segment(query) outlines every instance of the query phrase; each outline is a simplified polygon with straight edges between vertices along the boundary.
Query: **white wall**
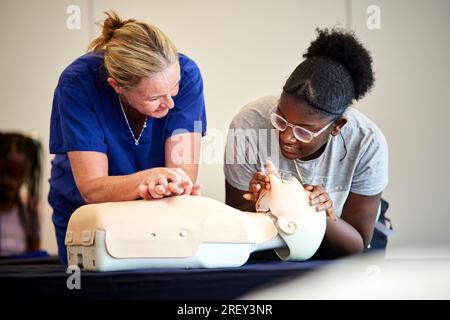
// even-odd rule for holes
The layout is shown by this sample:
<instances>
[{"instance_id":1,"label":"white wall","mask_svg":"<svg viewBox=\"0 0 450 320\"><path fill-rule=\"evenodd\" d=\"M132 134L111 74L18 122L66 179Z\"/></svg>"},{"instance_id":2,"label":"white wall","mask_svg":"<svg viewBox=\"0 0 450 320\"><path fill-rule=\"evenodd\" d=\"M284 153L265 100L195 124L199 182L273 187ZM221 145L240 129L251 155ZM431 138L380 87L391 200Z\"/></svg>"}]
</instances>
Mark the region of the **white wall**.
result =
<instances>
[{"instance_id":1,"label":"white wall","mask_svg":"<svg viewBox=\"0 0 450 320\"><path fill-rule=\"evenodd\" d=\"M447 96L450 91L450 62L449 58L450 46L450 0L416 1L400 0L390 1L386 0L376 1L353 1L352 14L353 26L362 41L368 45L373 54L376 76L376 85L372 93L358 104L359 108L377 122L386 135L390 150L390 182L385 194L391 205L389 213L393 220L396 233L390 245L423 244L450 244L450 210L447 205L448 199L450 171L449 131L450 107ZM366 6L375 3L381 8L381 30L371 30L366 27Z\"/></svg>"},{"instance_id":2,"label":"white wall","mask_svg":"<svg viewBox=\"0 0 450 320\"><path fill-rule=\"evenodd\" d=\"M86 49L89 38L88 30L84 28L74 31L66 29L66 9L69 5L74 3L78 4L83 12L87 11L87 0L83 1L29 0L0 0L0 37L1 41L0 66L0 95L2 103L0 109L0 130L16 130L27 133L35 130L43 141L44 153L42 212L42 220L43 228L42 247L53 253L57 252L53 226L51 222L51 211L46 199L48 188L47 180L49 176L50 160L48 152L49 122L53 92L62 69ZM87 26L87 15L82 14L82 24Z\"/></svg>"},{"instance_id":3,"label":"white wall","mask_svg":"<svg viewBox=\"0 0 450 320\"><path fill-rule=\"evenodd\" d=\"M0 129L38 130L43 140L47 154L49 119L53 91L60 72L77 56L83 54L89 41L98 31L93 22L103 19L102 11L114 9L123 17L134 17L156 25L169 35L180 50L193 58L201 68L204 79L209 129L224 133L232 117L242 106L258 96L279 92L288 75L301 60L301 56L314 36L315 27L353 24L362 41L373 51L377 76L375 91L357 106L377 122L386 134L390 148L390 183L385 195L392 205L390 214L394 219L397 233L392 243L450 242L450 219L445 201L449 171L444 165L449 162L449 152L445 150L447 134L445 124L450 114L443 98L450 88L447 75L450 65L445 55L448 51L449 1L377 1L382 11L382 30L372 31L365 28L367 1L316 1L296 0L268 1L246 0L138 1L100 0L96 1L22 0L1 0L0 5L0 35L2 40L0 88L4 103L0 109ZM204 194L220 200L224 200L224 178L221 165L202 164L199 180L204 184ZM56 252L49 208L44 197L44 248ZM67 30L66 25L66 7L72 4L80 6L82 19L81 30ZM45 197L48 189L49 156L45 157ZM210 135L205 142L206 147L212 143ZM218 150L218 159L222 160L222 150Z\"/></svg>"}]
</instances>

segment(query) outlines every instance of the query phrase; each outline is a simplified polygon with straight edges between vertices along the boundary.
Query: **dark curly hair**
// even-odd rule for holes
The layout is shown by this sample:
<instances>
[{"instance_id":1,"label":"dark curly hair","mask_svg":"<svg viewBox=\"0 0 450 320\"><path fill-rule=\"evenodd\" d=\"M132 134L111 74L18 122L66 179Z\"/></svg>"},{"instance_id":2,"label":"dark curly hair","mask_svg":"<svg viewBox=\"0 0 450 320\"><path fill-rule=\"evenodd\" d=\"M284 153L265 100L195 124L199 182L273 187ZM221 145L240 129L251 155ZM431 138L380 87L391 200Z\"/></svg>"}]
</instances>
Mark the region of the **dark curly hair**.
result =
<instances>
[{"instance_id":1,"label":"dark curly hair","mask_svg":"<svg viewBox=\"0 0 450 320\"><path fill-rule=\"evenodd\" d=\"M310 45L303 57L306 58L292 73L283 87L283 94L292 95L310 105L315 112L326 116L340 117L354 99L359 100L372 88L374 81L374 76L372 68L372 59L369 53L357 39L354 33L335 28L331 30L325 29L316 29L317 37Z\"/></svg>"},{"instance_id":2,"label":"dark curly hair","mask_svg":"<svg viewBox=\"0 0 450 320\"><path fill-rule=\"evenodd\" d=\"M40 194L41 174L41 167L42 147L40 141L24 135L20 133L12 133L0 132L0 169L2 161L6 159L9 154L13 152L19 152L24 154L30 164L30 168L25 178L25 183L27 190L27 202L23 204L17 193L16 198L16 202L18 207L19 217L25 232L27 251L33 251L39 249L39 244L40 240L38 206ZM7 174L2 168L1 172L3 179Z\"/></svg>"}]
</instances>

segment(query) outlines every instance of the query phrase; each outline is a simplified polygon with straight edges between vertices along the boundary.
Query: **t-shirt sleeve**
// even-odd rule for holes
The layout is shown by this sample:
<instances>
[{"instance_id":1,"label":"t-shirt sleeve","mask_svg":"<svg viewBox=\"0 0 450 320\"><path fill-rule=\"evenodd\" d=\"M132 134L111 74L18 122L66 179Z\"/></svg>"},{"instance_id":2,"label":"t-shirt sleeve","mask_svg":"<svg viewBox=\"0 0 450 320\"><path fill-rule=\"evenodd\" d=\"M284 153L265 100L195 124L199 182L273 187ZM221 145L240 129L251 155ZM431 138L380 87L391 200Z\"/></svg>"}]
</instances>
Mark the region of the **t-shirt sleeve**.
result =
<instances>
[{"instance_id":1,"label":"t-shirt sleeve","mask_svg":"<svg viewBox=\"0 0 450 320\"><path fill-rule=\"evenodd\" d=\"M201 132L202 136L206 134L206 114L203 90L203 80L198 66L190 59L183 67L180 83L180 90L175 99L175 106L170 112L166 130L165 139L175 134L189 132Z\"/></svg>"},{"instance_id":2,"label":"t-shirt sleeve","mask_svg":"<svg viewBox=\"0 0 450 320\"><path fill-rule=\"evenodd\" d=\"M384 190L388 183L388 147L384 136L380 131L375 131L369 139L367 149L361 155L354 174L350 191L357 194L369 196L378 194Z\"/></svg>"},{"instance_id":3,"label":"t-shirt sleeve","mask_svg":"<svg viewBox=\"0 0 450 320\"><path fill-rule=\"evenodd\" d=\"M260 163L263 161L259 159L258 148L257 130L253 129L247 129L239 128L233 121L228 131L225 149L224 164L224 174L227 182L235 188L244 191L248 191L250 181L255 173L261 170Z\"/></svg>"},{"instance_id":4,"label":"t-shirt sleeve","mask_svg":"<svg viewBox=\"0 0 450 320\"><path fill-rule=\"evenodd\" d=\"M271 111L277 103L279 97L271 96L266 96L258 99L244 106L234 117L230 124L225 147L224 168L224 173L227 183L237 189L244 191L249 191L249 184L255 173L264 170L264 165L267 160L271 160L277 168L279 165L279 156L278 131L272 128L268 121L269 115Z\"/></svg>"},{"instance_id":5,"label":"t-shirt sleeve","mask_svg":"<svg viewBox=\"0 0 450 320\"><path fill-rule=\"evenodd\" d=\"M70 151L96 151L105 153L107 150L107 146L105 142L103 130L99 123L98 119L88 95L81 84L78 79L71 79L71 81L66 81L59 84L55 90L51 116L50 135L50 153L57 154L66 153Z\"/></svg>"}]
</instances>

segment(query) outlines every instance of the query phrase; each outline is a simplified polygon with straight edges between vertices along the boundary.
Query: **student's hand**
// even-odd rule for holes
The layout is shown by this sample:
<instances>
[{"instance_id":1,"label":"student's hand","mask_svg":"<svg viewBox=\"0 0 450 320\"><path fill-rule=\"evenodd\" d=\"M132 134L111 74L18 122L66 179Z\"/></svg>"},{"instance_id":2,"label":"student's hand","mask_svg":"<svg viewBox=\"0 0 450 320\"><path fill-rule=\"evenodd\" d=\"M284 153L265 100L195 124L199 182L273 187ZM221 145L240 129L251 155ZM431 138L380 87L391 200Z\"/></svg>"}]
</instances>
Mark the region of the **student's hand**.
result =
<instances>
[{"instance_id":1,"label":"student's hand","mask_svg":"<svg viewBox=\"0 0 450 320\"><path fill-rule=\"evenodd\" d=\"M268 175L264 174L261 172L256 172L252 178L249 184L249 191L243 195L244 199L254 202L256 202L259 197L260 192L264 189L269 190L270 190L270 180Z\"/></svg>"},{"instance_id":2,"label":"student's hand","mask_svg":"<svg viewBox=\"0 0 450 320\"><path fill-rule=\"evenodd\" d=\"M194 185L188 175L180 168L153 168L148 171L149 173L147 177L141 183L138 188L140 196L144 199L157 199L165 197L184 194L191 195L200 195L201 184L196 184Z\"/></svg>"},{"instance_id":3,"label":"student's hand","mask_svg":"<svg viewBox=\"0 0 450 320\"><path fill-rule=\"evenodd\" d=\"M316 211L321 211L325 210L328 217L336 221L337 219L336 213L333 207L333 203L327 192L320 186L304 185L304 189L311 192L310 197L310 206L316 206Z\"/></svg>"},{"instance_id":4,"label":"student's hand","mask_svg":"<svg viewBox=\"0 0 450 320\"><path fill-rule=\"evenodd\" d=\"M260 193L262 189L270 190L270 183L269 174L277 174L278 170L273 164L270 160L265 163L265 173L261 172L256 172L251 180L249 184L249 192L244 194L243 197L247 200L254 202L256 202L258 198Z\"/></svg>"}]
</instances>

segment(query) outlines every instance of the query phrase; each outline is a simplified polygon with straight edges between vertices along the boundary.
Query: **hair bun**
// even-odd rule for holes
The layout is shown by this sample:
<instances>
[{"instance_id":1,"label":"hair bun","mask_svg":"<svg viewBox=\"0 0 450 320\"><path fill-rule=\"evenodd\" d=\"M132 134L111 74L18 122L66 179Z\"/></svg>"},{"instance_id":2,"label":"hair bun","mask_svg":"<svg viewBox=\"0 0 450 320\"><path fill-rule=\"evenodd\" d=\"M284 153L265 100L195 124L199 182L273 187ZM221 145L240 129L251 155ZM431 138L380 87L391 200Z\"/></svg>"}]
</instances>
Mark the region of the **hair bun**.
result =
<instances>
[{"instance_id":1,"label":"hair bun","mask_svg":"<svg viewBox=\"0 0 450 320\"><path fill-rule=\"evenodd\" d=\"M113 35L115 30L119 29L124 26L125 22L121 20L121 18L113 11L109 11L111 12L105 12L105 13L107 17L104 21L103 24L102 34L105 42L107 42L111 39Z\"/></svg>"},{"instance_id":2,"label":"hair bun","mask_svg":"<svg viewBox=\"0 0 450 320\"><path fill-rule=\"evenodd\" d=\"M374 82L374 76L372 68L372 59L368 51L357 39L353 32L347 32L341 29L335 29L330 30L326 29L316 29L318 36L312 43L303 57L307 58L319 56L324 56L339 62L344 66L349 73L353 81L355 94L354 98L358 100L364 96L372 87Z\"/></svg>"},{"instance_id":3,"label":"hair bun","mask_svg":"<svg viewBox=\"0 0 450 320\"><path fill-rule=\"evenodd\" d=\"M102 28L102 32L100 36L93 40L89 46L88 50L93 50L91 51L97 52L104 49L113 36L115 31L123 27L126 23L137 22L133 19L129 19L124 21L119 17L117 13L113 11L105 12L103 13L107 16L103 22L99 24Z\"/></svg>"}]
</instances>

